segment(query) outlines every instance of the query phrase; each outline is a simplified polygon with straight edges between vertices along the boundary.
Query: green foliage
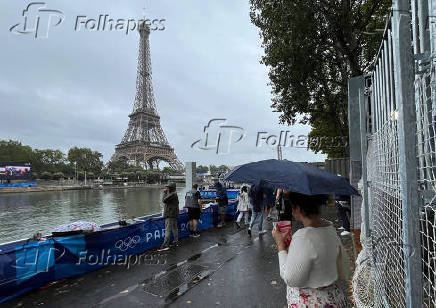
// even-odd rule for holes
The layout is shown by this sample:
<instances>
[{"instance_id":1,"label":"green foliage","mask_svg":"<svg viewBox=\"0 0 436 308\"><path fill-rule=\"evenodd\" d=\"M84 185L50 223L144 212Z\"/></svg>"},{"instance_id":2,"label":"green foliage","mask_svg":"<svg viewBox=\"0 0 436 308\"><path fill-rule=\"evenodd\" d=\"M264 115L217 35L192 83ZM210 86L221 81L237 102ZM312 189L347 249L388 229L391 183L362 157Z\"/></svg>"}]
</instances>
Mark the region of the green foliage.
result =
<instances>
[{"instance_id":1,"label":"green foliage","mask_svg":"<svg viewBox=\"0 0 436 308\"><path fill-rule=\"evenodd\" d=\"M313 127L310 136L323 136L327 137L348 136L347 101L347 93L348 77L362 75L364 69L376 53L382 34L375 29L384 29L384 17L388 12L392 1L384 0L323 0L319 1L305 0L250 0L251 9L250 16L253 23L259 28L265 52L261 62L269 67L269 76L272 88L272 108L280 114L280 122L292 125L298 121L303 124L309 124ZM331 157L347 156L349 149L325 146L310 147L313 151L326 153Z\"/></svg>"},{"instance_id":2,"label":"green foliage","mask_svg":"<svg viewBox=\"0 0 436 308\"><path fill-rule=\"evenodd\" d=\"M50 172L44 171L43 173L42 171L40 178L41 176L41 180L42 179L48 180L52 178L52 174Z\"/></svg>"},{"instance_id":3,"label":"green foliage","mask_svg":"<svg viewBox=\"0 0 436 308\"><path fill-rule=\"evenodd\" d=\"M34 170L48 171L54 173L58 171L67 171L66 160L65 154L58 150L53 150L49 149L43 150L34 149L33 152L32 166Z\"/></svg>"},{"instance_id":4,"label":"green foliage","mask_svg":"<svg viewBox=\"0 0 436 308\"><path fill-rule=\"evenodd\" d=\"M92 172L96 174L100 174L103 167L103 163L102 159L103 155L100 152L94 151L88 148L82 148L74 147L69 150L68 155L68 160L71 164L76 165L78 170Z\"/></svg>"},{"instance_id":5,"label":"green foliage","mask_svg":"<svg viewBox=\"0 0 436 308\"><path fill-rule=\"evenodd\" d=\"M161 173L157 171L149 170L148 170L146 174L146 181L148 184L152 184L157 183L159 182L161 177Z\"/></svg>"},{"instance_id":6,"label":"green foliage","mask_svg":"<svg viewBox=\"0 0 436 308\"><path fill-rule=\"evenodd\" d=\"M217 176L221 175L220 174L226 173L230 170L229 169L227 166L223 165L218 166L218 167L214 165L210 165L209 168L211 175L216 177Z\"/></svg>"},{"instance_id":7,"label":"green foliage","mask_svg":"<svg viewBox=\"0 0 436 308\"><path fill-rule=\"evenodd\" d=\"M110 172L115 172L127 169L129 168L128 161L126 157L120 157L119 159L114 161L110 161L108 164L108 168Z\"/></svg>"},{"instance_id":8,"label":"green foliage","mask_svg":"<svg viewBox=\"0 0 436 308\"><path fill-rule=\"evenodd\" d=\"M0 161L7 161L28 162L32 162L34 158L34 154L31 147L27 146L23 146L20 142L11 140L8 141L4 140L0 140Z\"/></svg>"},{"instance_id":9,"label":"green foliage","mask_svg":"<svg viewBox=\"0 0 436 308\"><path fill-rule=\"evenodd\" d=\"M200 165L196 167L196 172L199 173L207 173L209 171L209 167Z\"/></svg>"},{"instance_id":10,"label":"green foliage","mask_svg":"<svg viewBox=\"0 0 436 308\"><path fill-rule=\"evenodd\" d=\"M57 172L53 174L52 177L53 180L59 180L65 178L65 175L61 172Z\"/></svg>"},{"instance_id":11,"label":"green foliage","mask_svg":"<svg viewBox=\"0 0 436 308\"><path fill-rule=\"evenodd\" d=\"M162 170L162 173L169 175L175 175L179 173L178 171L172 168L167 166L168 167L164 167Z\"/></svg>"},{"instance_id":12,"label":"green foliage","mask_svg":"<svg viewBox=\"0 0 436 308\"><path fill-rule=\"evenodd\" d=\"M115 178L119 177L126 178L130 181L144 181L148 183L158 183L163 174L170 175L175 175L180 173L169 167L165 167L162 171L156 170L146 170L139 166L128 166L127 159L122 158L117 161L112 161L108 163L107 168L103 168L102 154L87 148L82 148L74 147L70 149L67 156L61 150L45 149L46 150L33 149L28 146L23 146L20 142L9 140L0 140L0 161L17 161L30 162L32 165L33 178L50 179L58 180L63 178L76 176L76 164L78 179L82 181L85 179L85 170L87 179L90 180L100 177L105 178Z\"/></svg>"},{"instance_id":13,"label":"green foliage","mask_svg":"<svg viewBox=\"0 0 436 308\"><path fill-rule=\"evenodd\" d=\"M0 161L9 161L30 162L32 166L32 171L34 178L40 177L48 179L55 176L56 173L62 173L64 177L73 177L75 173L75 165L68 161L66 155L60 150L47 149L43 150L37 149L33 149L29 146L23 146L20 142L11 140L0 140ZM102 154L88 149L80 149L76 147L70 150L72 162L75 158L79 158L77 167L79 171L82 170L96 174L100 174L103 166L102 158Z\"/></svg>"}]
</instances>

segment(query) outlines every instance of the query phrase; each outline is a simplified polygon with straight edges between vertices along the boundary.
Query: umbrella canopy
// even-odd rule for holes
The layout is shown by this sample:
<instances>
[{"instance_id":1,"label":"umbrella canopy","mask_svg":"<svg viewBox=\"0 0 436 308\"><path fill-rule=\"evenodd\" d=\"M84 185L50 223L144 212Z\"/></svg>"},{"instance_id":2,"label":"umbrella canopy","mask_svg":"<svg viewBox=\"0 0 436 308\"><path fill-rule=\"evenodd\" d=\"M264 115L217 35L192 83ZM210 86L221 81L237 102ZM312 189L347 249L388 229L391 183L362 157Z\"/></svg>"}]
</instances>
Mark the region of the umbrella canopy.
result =
<instances>
[{"instance_id":1,"label":"umbrella canopy","mask_svg":"<svg viewBox=\"0 0 436 308\"><path fill-rule=\"evenodd\" d=\"M93 222L83 221L78 221L70 223L61 225L60 225L56 227L52 230L52 233L70 232L77 231L97 231L101 229L99 225Z\"/></svg>"},{"instance_id":2,"label":"umbrella canopy","mask_svg":"<svg viewBox=\"0 0 436 308\"><path fill-rule=\"evenodd\" d=\"M225 180L231 181L239 183L246 182L257 185L264 185L289 190L303 194L309 195L326 194L349 195L359 195L358 191L353 187L343 178L307 163L302 163L283 160L270 159L246 164L238 166L236 168L225 175Z\"/></svg>"}]
</instances>

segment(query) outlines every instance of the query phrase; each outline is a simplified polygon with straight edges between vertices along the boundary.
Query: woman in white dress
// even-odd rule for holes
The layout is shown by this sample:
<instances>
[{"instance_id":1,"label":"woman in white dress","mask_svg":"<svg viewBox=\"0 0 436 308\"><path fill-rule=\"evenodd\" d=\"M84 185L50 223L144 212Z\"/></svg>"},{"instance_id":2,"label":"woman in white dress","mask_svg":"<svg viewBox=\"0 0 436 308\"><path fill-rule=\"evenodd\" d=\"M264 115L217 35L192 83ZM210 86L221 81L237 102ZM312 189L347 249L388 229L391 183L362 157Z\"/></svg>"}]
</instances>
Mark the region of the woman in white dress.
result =
<instances>
[{"instance_id":1,"label":"woman in white dress","mask_svg":"<svg viewBox=\"0 0 436 308\"><path fill-rule=\"evenodd\" d=\"M294 233L289 248L285 247L285 239L288 234L273 230L273 236L277 244L280 270L280 274L287 286L287 297L288 307L295 308L299 307L324 308L332 308L347 307L347 302L344 294L337 284L337 279L349 279L350 271L350 260L331 222L320 218L320 206L327 201L327 197L323 195L308 196L292 192L290 198L292 205L292 214L296 221L300 221L305 226Z\"/></svg>"}]
</instances>

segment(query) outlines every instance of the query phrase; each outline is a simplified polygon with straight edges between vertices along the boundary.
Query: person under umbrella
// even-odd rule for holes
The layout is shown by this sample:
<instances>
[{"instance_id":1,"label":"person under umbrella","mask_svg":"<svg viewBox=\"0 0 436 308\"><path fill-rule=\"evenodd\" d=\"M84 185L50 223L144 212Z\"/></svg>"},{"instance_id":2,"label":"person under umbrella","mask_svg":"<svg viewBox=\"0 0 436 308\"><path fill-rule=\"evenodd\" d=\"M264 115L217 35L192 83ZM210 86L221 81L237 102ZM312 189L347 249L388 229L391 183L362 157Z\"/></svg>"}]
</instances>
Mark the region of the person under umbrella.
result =
<instances>
[{"instance_id":1,"label":"person under umbrella","mask_svg":"<svg viewBox=\"0 0 436 308\"><path fill-rule=\"evenodd\" d=\"M289 198L292 204L292 214L295 220L299 221L305 226L293 234L289 249L285 245L285 239L290 234L275 230L271 231L278 248L280 275L287 285L287 297L288 307L347 307L346 297L337 284L338 279L349 280L350 272L350 263L348 255L341 242L332 223L320 218L320 206L327 201L327 195L304 195L299 193L291 192Z\"/></svg>"},{"instance_id":2,"label":"person under umbrella","mask_svg":"<svg viewBox=\"0 0 436 308\"><path fill-rule=\"evenodd\" d=\"M246 225L250 224L249 223L249 210L251 205L250 203L247 186L242 186L240 193L238 194L237 201L238 199L237 211L239 211L239 214L235 223L238 230L239 229L241 228L239 223L244 216L245 224Z\"/></svg>"},{"instance_id":3,"label":"person under umbrella","mask_svg":"<svg viewBox=\"0 0 436 308\"><path fill-rule=\"evenodd\" d=\"M250 191L252 202L252 212L251 221L248 229L248 233L251 237L251 232L253 227L257 220L258 220L258 225L259 235L266 233L266 230L263 230L263 219L264 205L263 190L261 186L252 186L251 190Z\"/></svg>"},{"instance_id":4,"label":"person under umbrella","mask_svg":"<svg viewBox=\"0 0 436 308\"><path fill-rule=\"evenodd\" d=\"M218 203L218 215L219 213L221 219L219 225L218 223L218 228L222 227L225 223L226 207L227 209L228 201L227 191L226 189L220 182L216 182L214 186L215 186L216 190L216 200Z\"/></svg>"}]
</instances>

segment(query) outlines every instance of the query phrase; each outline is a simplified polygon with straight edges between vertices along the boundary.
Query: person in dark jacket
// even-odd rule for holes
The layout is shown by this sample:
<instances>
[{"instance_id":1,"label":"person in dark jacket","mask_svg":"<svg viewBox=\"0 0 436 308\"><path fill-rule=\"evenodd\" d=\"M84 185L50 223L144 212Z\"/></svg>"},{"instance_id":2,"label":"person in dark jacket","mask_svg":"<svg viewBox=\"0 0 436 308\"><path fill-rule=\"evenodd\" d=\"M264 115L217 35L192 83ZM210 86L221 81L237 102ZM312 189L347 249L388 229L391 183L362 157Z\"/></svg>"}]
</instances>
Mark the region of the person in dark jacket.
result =
<instances>
[{"instance_id":1,"label":"person in dark jacket","mask_svg":"<svg viewBox=\"0 0 436 308\"><path fill-rule=\"evenodd\" d=\"M226 210L228 203L227 189L219 182L216 182L214 185L216 189L216 200L218 204L218 212L220 216L221 220L219 224L218 223L218 228L222 227L225 223L225 218Z\"/></svg>"},{"instance_id":2,"label":"person in dark jacket","mask_svg":"<svg viewBox=\"0 0 436 308\"><path fill-rule=\"evenodd\" d=\"M250 196L252 200L252 212L251 221L248 229L248 233L251 237L251 231L257 219L259 220L258 223L259 235L266 233L266 232L267 231L262 229L263 223L263 216L264 204L263 191L262 187L258 186L252 186L251 190L250 191Z\"/></svg>"},{"instance_id":3,"label":"person in dark jacket","mask_svg":"<svg viewBox=\"0 0 436 308\"><path fill-rule=\"evenodd\" d=\"M170 239L172 233L174 237L173 244L177 245L178 241L178 233L177 218L179 215L179 202L176 190L176 183L169 183L165 188L162 200L164 204L163 218L165 219L165 236L163 244L159 250L160 251L164 251L169 249Z\"/></svg>"},{"instance_id":4,"label":"person in dark jacket","mask_svg":"<svg viewBox=\"0 0 436 308\"><path fill-rule=\"evenodd\" d=\"M263 187L263 201L264 207L266 210L267 215L268 213L267 219L270 220L272 219L271 214L274 207L275 206L276 196L274 193L274 189L270 187Z\"/></svg>"}]
</instances>

